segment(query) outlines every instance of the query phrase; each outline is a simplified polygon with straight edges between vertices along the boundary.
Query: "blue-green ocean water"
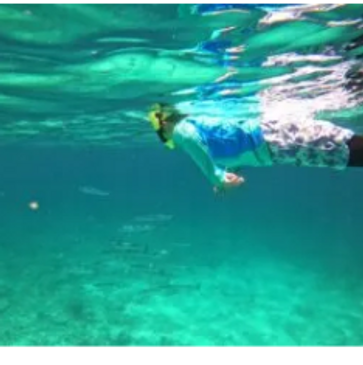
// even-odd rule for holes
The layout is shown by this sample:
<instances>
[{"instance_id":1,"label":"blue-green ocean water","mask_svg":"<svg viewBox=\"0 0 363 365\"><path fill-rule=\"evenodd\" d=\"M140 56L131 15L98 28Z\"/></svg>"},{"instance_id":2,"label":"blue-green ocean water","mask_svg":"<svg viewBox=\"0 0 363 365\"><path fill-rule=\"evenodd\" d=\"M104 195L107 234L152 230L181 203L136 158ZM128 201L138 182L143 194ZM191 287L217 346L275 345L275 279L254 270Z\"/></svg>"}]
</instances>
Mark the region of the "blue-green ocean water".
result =
<instances>
[{"instance_id":1,"label":"blue-green ocean water","mask_svg":"<svg viewBox=\"0 0 363 365\"><path fill-rule=\"evenodd\" d=\"M175 102L202 115L239 117L259 112L261 100L267 100L269 111L288 118L311 112L357 131L362 131L360 100L360 37L362 33L362 5L322 6L316 8L246 5L1 5L0 54L0 142L0 345L303 345L363 345L363 306L362 171L358 169L341 172L319 169L276 167L244 170L246 185L224 196L216 196L196 166L183 153L165 151L143 119L149 103L160 99ZM232 70L233 74L222 81L216 81ZM38 209L30 209L31 202L38 202Z\"/></svg>"}]
</instances>

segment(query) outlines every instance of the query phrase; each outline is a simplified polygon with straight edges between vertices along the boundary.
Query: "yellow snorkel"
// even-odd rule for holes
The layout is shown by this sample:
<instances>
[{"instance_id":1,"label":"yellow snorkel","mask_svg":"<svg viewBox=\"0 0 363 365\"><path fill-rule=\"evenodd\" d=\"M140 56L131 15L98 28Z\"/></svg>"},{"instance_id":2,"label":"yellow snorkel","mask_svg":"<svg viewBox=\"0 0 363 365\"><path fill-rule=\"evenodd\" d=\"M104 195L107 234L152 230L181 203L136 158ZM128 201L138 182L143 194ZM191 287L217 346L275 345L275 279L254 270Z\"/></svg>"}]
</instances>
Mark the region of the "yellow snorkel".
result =
<instances>
[{"instance_id":1,"label":"yellow snorkel","mask_svg":"<svg viewBox=\"0 0 363 365\"><path fill-rule=\"evenodd\" d=\"M161 121L167 121L173 114L173 109L158 103L151 106L148 116L148 120L149 120L153 128L164 145L170 149L174 149L175 147L174 142L170 139L166 138L162 128Z\"/></svg>"}]
</instances>

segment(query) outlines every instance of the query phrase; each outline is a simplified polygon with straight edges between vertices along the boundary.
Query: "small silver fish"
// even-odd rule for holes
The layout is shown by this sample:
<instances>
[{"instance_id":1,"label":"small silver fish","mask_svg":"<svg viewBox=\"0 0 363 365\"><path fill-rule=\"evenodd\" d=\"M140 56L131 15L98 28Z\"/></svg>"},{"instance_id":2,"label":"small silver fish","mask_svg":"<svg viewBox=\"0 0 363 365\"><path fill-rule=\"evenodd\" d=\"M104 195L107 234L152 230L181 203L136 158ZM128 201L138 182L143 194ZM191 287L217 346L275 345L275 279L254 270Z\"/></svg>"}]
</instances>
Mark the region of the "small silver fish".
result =
<instances>
[{"instance_id":1,"label":"small silver fish","mask_svg":"<svg viewBox=\"0 0 363 365\"><path fill-rule=\"evenodd\" d=\"M98 189L91 186L83 186L79 188L79 190L81 193L90 195L99 196L105 197L110 195L110 193L109 192Z\"/></svg>"},{"instance_id":2,"label":"small silver fish","mask_svg":"<svg viewBox=\"0 0 363 365\"><path fill-rule=\"evenodd\" d=\"M135 233L148 232L154 229L155 227L149 224L123 224L118 230L119 233Z\"/></svg>"},{"instance_id":3,"label":"small silver fish","mask_svg":"<svg viewBox=\"0 0 363 365\"><path fill-rule=\"evenodd\" d=\"M139 216L134 219L135 221L142 222L163 222L170 221L173 217L172 215L160 214L155 214L153 215L149 215Z\"/></svg>"}]
</instances>

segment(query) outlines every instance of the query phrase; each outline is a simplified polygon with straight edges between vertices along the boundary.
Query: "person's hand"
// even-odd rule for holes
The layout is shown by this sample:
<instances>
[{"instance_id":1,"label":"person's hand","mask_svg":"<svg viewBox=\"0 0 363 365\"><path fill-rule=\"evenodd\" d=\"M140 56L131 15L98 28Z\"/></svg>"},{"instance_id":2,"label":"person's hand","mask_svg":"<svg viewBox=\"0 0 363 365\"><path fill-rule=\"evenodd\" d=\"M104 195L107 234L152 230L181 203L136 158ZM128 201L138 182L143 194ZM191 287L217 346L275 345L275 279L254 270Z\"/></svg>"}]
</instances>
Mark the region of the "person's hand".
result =
<instances>
[{"instance_id":1,"label":"person's hand","mask_svg":"<svg viewBox=\"0 0 363 365\"><path fill-rule=\"evenodd\" d=\"M245 182L243 181L245 181L243 177L233 173L227 172L225 175L225 179L222 186L215 186L214 188L214 192L217 193L221 193L231 189L239 186Z\"/></svg>"}]
</instances>

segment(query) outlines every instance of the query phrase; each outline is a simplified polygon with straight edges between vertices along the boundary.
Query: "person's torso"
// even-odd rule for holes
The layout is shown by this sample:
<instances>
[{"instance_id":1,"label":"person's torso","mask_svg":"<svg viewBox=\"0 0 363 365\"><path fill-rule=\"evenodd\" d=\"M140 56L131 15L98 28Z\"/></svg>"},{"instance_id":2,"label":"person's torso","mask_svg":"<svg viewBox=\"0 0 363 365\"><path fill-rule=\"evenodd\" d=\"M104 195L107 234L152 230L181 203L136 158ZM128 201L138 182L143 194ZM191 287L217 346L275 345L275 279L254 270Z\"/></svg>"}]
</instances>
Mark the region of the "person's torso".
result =
<instances>
[{"instance_id":1,"label":"person's torso","mask_svg":"<svg viewBox=\"0 0 363 365\"><path fill-rule=\"evenodd\" d=\"M203 142L212 158L216 161L226 166L241 165L257 165L266 164L266 161L261 161L261 157L266 147L261 128L257 120L237 121L226 121L221 123L220 120L207 119L209 120L188 118L184 122L190 123L195 126Z\"/></svg>"}]
</instances>

